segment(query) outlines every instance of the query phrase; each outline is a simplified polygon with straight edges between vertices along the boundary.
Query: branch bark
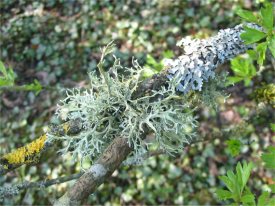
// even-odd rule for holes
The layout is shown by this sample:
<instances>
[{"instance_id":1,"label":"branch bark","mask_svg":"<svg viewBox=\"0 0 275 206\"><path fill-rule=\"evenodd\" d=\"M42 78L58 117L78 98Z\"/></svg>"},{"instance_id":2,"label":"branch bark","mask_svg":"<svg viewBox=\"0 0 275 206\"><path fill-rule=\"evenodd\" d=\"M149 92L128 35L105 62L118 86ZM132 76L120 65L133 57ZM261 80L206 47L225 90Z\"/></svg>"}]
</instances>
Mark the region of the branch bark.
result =
<instances>
[{"instance_id":1,"label":"branch bark","mask_svg":"<svg viewBox=\"0 0 275 206\"><path fill-rule=\"evenodd\" d=\"M74 174L67 176L57 178L53 179L40 181L34 182L25 182L13 186L5 187L0 188L0 198L1 196L4 197L13 196L18 194L19 190L22 190L32 188L42 188L51 186L56 184L60 184L66 182L76 179L77 179L85 172L79 172L81 173ZM15 191L17 192L14 192Z\"/></svg>"},{"instance_id":2,"label":"branch bark","mask_svg":"<svg viewBox=\"0 0 275 206\"><path fill-rule=\"evenodd\" d=\"M70 205L74 206L79 204L98 188L97 187L103 183L105 179L112 175L112 174L120 165L126 158L132 150L127 141L127 138L117 137L113 141L107 148L99 158L94 165L91 166L88 171L86 171L68 191L59 199L53 204L57 206L60 205Z\"/></svg>"}]
</instances>

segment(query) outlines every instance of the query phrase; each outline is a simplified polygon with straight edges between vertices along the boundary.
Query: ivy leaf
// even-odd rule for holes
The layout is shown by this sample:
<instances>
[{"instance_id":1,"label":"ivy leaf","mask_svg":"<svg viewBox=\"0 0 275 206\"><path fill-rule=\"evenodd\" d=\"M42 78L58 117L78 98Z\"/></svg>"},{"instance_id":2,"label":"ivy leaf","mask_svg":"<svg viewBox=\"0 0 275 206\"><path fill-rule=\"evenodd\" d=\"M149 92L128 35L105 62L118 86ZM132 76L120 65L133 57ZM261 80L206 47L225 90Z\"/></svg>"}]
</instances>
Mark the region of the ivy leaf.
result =
<instances>
[{"instance_id":1,"label":"ivy leaf","mask_svg":"<svg viewBox=\"0 0 275 206\"><path fill-rule=\"evenodd\" d=\"M258 57L257 62L260 66L263 65L264 59L265 61L265 57L267 46L267 42L263 42L263 43L258 44L256 50L258 53Z\"/></svg>"},{"instance_id":2,"label":"ivy leaf","mask_svg":"<svg viewBox=\"0 0 275 206\"><path fill-rule=\"evenodd\" d=\"M261 157L262 159L265 164L266 168L273 169L275 169L275 147L273 146L269 146L268 149L268 153L261 154L263 155Z\"/></svg>"},{"instance_id":3,"label":"ivy leaf","mask_svg":"<svg viewBox=\"0 0 275 206\"><path fill-rule=\"evenodd\" d=\"M272 4L270 3L266 3L264 7L262 7L260 11L261 15L261 23L264 28L268 31L272 31L273 27L273 22L274 20L272 8Z\"/></svg>"},{"instance_id":4,"label":"ivy leaf","mask_svg":"<svg viewBox=\"0 0 275 206\"><path fill-rule=\"evenodd\" d=\"M259 41L267 36L267 34L263 32L256 29L250 28L245 26L244 28L245 32L243 32L240 36L242 40L243 40L245 44L250 44L255 43Z\"/></svg>"},{"instance_id":5,"label":"ivy leaf","mask_svg":"<svg viewBox=\"0 0 275 206\"><path fill-rule=\"evenodd\" d=\"M257 18L253 13L253 12L246 10L240 9L239 8L236 12L237 15L246 20L250 22L258 23L258 19Z\"/></svg>"},{"instance_id":6,"label":"ivy leaf","mask_svg":"<svg viewBox=\"0 0 275 206\"><path fill-rule=\"evenodd\" d=\"M230 154L234 157L238 155L239 155L242 143L238 140L234 139L230 139L232 140L229 140L225 143L227 143L227 147L229 150Z\"/></svg>"}]
</instances>

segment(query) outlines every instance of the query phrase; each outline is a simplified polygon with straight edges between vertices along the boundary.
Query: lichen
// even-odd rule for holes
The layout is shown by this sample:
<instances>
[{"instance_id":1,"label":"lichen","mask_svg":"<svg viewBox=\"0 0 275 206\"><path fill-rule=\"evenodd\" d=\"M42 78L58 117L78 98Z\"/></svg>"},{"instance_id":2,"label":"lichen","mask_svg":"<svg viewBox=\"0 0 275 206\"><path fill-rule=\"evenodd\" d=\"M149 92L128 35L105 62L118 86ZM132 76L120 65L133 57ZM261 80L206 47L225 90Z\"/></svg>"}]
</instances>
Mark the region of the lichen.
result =
<instances>
[{"instance_id":1,"label":"lichen","mask_svg":"<svg viewBox=\"0 0 275 206\"><path fill-rule=\"evenodd\" d=\"M67 90L67 97L58 105L57 116L66 121L79 120L82 124L82 132L73 136L67 136L59 137L52 134L48 134L48 141L63 140L66 146L59 151L64 154L72 153L73 157L82 159L88 157L92 160L96 159L101 153L116 136L127 138L129 144L133 149L133 156L139 156L149 149L149 145L155 144L157 148L162 149L170 154L182 151L185 145L190 143L192 139L195 135L193 129L198 125L192 113L193 111L185 97L177 93L175 87L175 82L170 82L169 86L158 88L147 95L138 98L134 95L138 85L141 82L143 69L136 60L133 60L133 67L129 68L123 67L120 63L119 59L115 58L114 64L110 70L112 72L106 72L103 79L92 73L90 74L91 84L91 88L86 90L82 89L77 89ZM145 135L148 132L154 133L154 141L150 142L144 141ZM117 69L124 72L118 75Z\"/></svg>"},{"instance_id":2,"label":"lichen","mask_svg":"<svg viewBox=\"0 0 275 206\"><path fill-rule=\"evenodd\" d=\"M129 144L133 149L133 156L138 157L145 153L153 145L156 149L160 149L171 155L182 150L185 145L190 143L195 136L194 129L197 125L193 112L194 107L193 100L198 95L186 95L190 91L202 90L203 81L211 81L212 83L206 92L201 92L200 102L215 106L216 99L221 96L217 89L219 80L214 82L210 79L216 79L214 71L216 67L233 57L245 51L249 46L243 44L240 35L243 30L241 24L232 29L221 30L217 35L209 39L203 40L198 40L184 39L178 45L184 47L185 54L174 60L170 60L166 61L166 71L168 71L168 77L166 86L161 85L150 93L138 98L134 95L142 78L143 69L134 59L132 68L127 68L122 66L119 59L115 58L113 66L109 70L109 72L105 72L106 68L103 68L104 59L104 55L110 53L114 45L110 44L102 50L103 54L98 65L100 76L99 78L94 72L90 74L91 85L90 89L77 89L67 90L67 96L58 106L57 113L58 117L65 121L80 120L83 131L73 136L69 136L57 137L52 134L48 134L48 141L61 140L67 143L65 147L59 151L64 154L72 153L75 158L79 157L83 158L88 157L92 160L96 159L98 156L116 136L127 138ZM154 137L152 141L144 141L146 133L153 133Z\"/></svg>"},{"instance_id":3,"label":"lichen","mask_svg":"<svg viewBox=\"0 0 275 206\"><path fill-rule=\"evenodd\" d=\"M104 176L107 172L107 171L103 165L99 164L95 164L91 166L89 170L89 172L93 174L94 178L97 179Z\"/></svg>"},{"instance_id":4,"label":"lichen","mask_svg":"<svg viewBox=\"0 0 275 206\"><path fill-rule=\"evenodd\" d=\"M17 186L8 186L2 187L1 185L0 190L0 202L3 201L4 197L17 195L19 194L19 190Z\"/></svg>"},{"instance_id":5,"label":"lichen","mask_svg":"<svg viewBox=\"0 0 275 206\"><path fill-rule=\"evenodd\" d=\"M185 37L176 45L183 48L183 53L184 54L173 60L171 59L167 59L164 61L165 65L168 69L169 75L167 76L170 80L174 78L178 80L177 90L185 94L191 90L195 90L202 91L203 82L207 82L209 79L213 79L215 76L215 70L218 66L231 59L237 55L243 53L248 49L251 48L251 45L245 45L243 41L241 40L240 35L243 31L243 25L237 25L236 27L223 30L220 30L217 35L210 38L201 40L197 39L191 39L191 37ZM253 24L249 24L246 26L259 29L257 25Z\"/></svg>"},{"instance_id":6,"label":"lichen","mask_svg":"<svg viewBox=\"0 0 275 206\"><path fill-rule=\"evenodd\" d=\"M23 147L21 147L15 150L14 151L4 155L1 159L2 160L6 160L7 163L11 165L15 164L19 164L28 163L35 161L35 156L40 153L40 152L43 148L46 140L47 138L46 134L44 134L34 141L30 143ZM8 168L8 165L4 165L7 166Z\"/></svg>"}]
</instances>

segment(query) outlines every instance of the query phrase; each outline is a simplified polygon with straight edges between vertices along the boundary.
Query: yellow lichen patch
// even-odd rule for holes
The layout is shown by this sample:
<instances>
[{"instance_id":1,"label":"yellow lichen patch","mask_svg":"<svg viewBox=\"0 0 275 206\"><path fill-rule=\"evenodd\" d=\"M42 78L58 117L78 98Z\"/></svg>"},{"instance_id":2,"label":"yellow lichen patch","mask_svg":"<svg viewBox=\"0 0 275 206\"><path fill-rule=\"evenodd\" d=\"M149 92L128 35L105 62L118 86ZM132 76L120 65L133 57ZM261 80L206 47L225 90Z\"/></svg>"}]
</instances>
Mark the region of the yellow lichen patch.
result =
<instances>
[{"instance_id":1,"label":"yellow lichen patch","mask_svg":"<svg viewBox=\"0 0 275 206\"><path fill-rule=\"evenodd\" d=\"M46 138L47 138L46 134L44 134L37 139L23 147L19 148L14 151L3 156L2 159L6 159L9 164L19 164L28 163L32 162L32 157L37 154L43 149L45 142Z\"/></svg>"},{"instance_id":2,"label":"yellow lichen patch","mask_svg":"<svg viewBox=\"0 0 275 206\"><path fill-rule=\"evenodd\" d=\"M67 133L70 128L70 127L69 123L64 123L63 126L63 128L66 135Z\"/></svg>"}]
</instances>

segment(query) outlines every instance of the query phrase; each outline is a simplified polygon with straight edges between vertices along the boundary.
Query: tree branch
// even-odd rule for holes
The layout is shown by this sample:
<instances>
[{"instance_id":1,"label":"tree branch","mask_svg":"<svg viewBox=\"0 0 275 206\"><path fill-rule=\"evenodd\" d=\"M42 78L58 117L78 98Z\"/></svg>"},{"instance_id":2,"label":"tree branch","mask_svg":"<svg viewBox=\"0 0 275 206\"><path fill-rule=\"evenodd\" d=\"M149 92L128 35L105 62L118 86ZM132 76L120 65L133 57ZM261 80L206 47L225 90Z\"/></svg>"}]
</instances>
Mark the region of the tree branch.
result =
<instances>
[{"instance_id":1,"label":"tree branch","mask_svg":"<svg viewBox=\"0 0 275 206\"><path fill-rule=\"evenodd\" d=\"M47 134L44 134L28 144L13 151L4 155L0 158L0 175L3 175L10 171L11 171L25 164L31 164L36 163L41 153L42 153L49 149L52 145L47 142ZM58 126L52 126L50 129L49 133L53 134L57 136L72 135L74 135L82 131L82 126L81 121L75 120L74 121L70 121L62 124Z\"/></svg>"},{"instance_id":2,"label":"tree branch","mask_svg":"<svg viewBox=\"0 0 275 206\"><path fill-rule=\"evenodd\" d=\"M96 190L98 186L102 184L107 177L111 176L112 173L119 167L122 162L128 155L132 150L129 145L126 138L120 137L116 137L113 141L102 154L96 162L95 164L90 167L88 171L86 171L72 187L59 199L53 205L78 205L92 193Z\"/></svg>"},{"instance_id":3,"label":"tree branch","mask_svg":"<svg viewBox=\"0 0 275 206\"><path fill-rule=\"evenodd\" d=\"M32 188L42 188L51 186L56 184L60 184L66 182L76 179L77 179L82 176L84 172L81 172L79 173L63 177L55 178L55 179L39 181L35 182L24 182L20 184L8 187L4 187L0 188L0 200L2 196L3 197L17 195L20 189L21 190Z\"/></svg>"},{"instance_id":4,"label":"tree branch","mask_svg":"<svg viewBox=\"0 0 275 206\"><path fill-rule=\"evenodd\" d=\"M162 73L155 75L151 78L144 81L137 88L135 95L139 97L145 95L154 89L158 89L167 84L167 77L170 79L175 78L181 81L177 89L182 92L185 93L191 89L196 90L200 90L204 79L206 81L215 75L213 70L221 64L244 52L252 46L243 45L243 41L240 39L240 35L243 31L242 25L238 25L231 29L222 30L215 36L207 40L196 40L184 39L180 42L180 46L184 46L185 51L184 55L175 60L170 60L167 68L162 71ZM91 194L95 191L98 186L103 183L104 180L109 177L118 166L124 161L131 150L126 138L117 137L103 153L95 164L86 172L80 178L63 196L54 203L54 205L75 205L79 204ZM198 86L195 85L196 82Z\"/></svg>"}]
</instances>

